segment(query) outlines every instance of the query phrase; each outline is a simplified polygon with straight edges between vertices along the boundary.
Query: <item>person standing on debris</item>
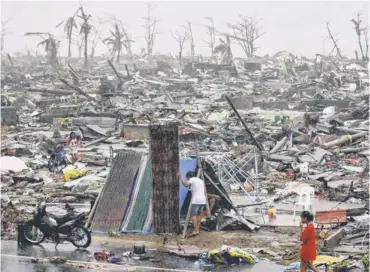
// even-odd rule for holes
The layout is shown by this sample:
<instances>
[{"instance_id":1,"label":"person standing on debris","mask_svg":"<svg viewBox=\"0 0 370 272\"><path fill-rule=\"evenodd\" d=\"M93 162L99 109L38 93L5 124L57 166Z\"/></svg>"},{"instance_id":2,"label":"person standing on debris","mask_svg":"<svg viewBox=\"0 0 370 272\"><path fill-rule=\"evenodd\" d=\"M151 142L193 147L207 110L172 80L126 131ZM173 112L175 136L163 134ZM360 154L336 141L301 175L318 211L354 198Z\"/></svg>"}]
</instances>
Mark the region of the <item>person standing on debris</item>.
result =
<instances>
[{"instance_id":1,"label":"person standing on debris","mask_svg":"<svg viewBox=\"0 0 370 272\"><path fill-rule=\"evenodd\" d=\"M300 225L301 235L300 239L301 241L301 248L300 257L301 261L300 266L300 272L307 272L308 268L315 272L320 271L314 266L313 261L316 260L316 248L315 231L313 223L313 215L308 211L303 211L301 215L301 221ZM306 224L306 227L303 231L303 225Z\"/></svg>"},{"instance_id":2,"label":"person standing on debris","mask_svg":"<svg viewBox=\"0 0 370 272\"><path fill-rule=\"evenodd\" d=\"M191 217L192 223L194 227L194 232L189 236L194 236L199 234L200 232L201 215L205 205L206 205L205 186L204 181L201 179L196 177L194 172L190 171L186 173L186 177L188 180L186 182L179 171L177 175L180 179L182 183L185 187L191 187L192 194L191 207Z\"/></svg>"},{"instance_id":3,"label":"person standing on debris","mask_svg":"<svg viewBox=\"0 0 370 272\"><path fill-rule=\"evenodd\" d=\"M75 132L71 132L69 137L67 137L66 141L67 145L71 148L72 152L72 164L76 162L78 159L78 157L77 148L76 148L79 143L79 137L76 136Z\"/></svg>"}]
</instances>

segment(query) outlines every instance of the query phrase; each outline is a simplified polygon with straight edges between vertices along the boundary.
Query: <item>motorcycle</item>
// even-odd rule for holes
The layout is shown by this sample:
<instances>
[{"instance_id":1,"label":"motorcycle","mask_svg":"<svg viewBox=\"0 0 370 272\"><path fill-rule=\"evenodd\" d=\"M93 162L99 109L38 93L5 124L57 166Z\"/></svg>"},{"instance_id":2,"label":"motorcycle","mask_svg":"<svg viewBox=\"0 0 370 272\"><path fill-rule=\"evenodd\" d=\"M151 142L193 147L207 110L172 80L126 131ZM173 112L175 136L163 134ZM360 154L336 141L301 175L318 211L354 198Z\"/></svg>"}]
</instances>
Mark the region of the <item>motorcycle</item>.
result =
<instances>
[{"instance_id":1,"label":"motorcycle","mask_svg":"<svg viewBox=\"0 0 370 272\"><path fill-rule=\"evenodd\" d=\"M64 149L62 145L58 145L52 150L48 163L48 168L50 172L60 172L66 167L68 163L72 163L70 161L64 152Z\"/></svg>"},{"instance_id":2,"label":"motorcycle","mask_svg":"<svg viewBox=\"0 0 370 272\"><path fill-rule=\"evenodd\" d=\"M74 209L67 204L66 203L67 214L63 216L51 218L46 214L46 203L43 202L37 206L33 219L26 222L23 231L23 236L25 241L33 245L40 245L45 239L49 239L56 243L56 248L60 242L65 241L71 242L76 248L86 248L90 246L91 242L91 236L90 231L83 226L83 223L86 217L85 213L75 214Z\"/></svg>"}]
</instances>

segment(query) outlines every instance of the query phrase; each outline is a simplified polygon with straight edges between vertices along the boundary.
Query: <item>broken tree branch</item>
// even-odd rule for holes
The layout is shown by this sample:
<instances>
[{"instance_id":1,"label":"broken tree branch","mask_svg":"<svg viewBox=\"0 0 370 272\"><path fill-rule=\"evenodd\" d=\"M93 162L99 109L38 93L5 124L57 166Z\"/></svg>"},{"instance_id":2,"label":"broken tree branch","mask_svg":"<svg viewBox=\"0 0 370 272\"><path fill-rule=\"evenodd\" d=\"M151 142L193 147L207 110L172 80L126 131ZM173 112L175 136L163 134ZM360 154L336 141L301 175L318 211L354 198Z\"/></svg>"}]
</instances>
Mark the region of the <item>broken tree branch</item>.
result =
<instances>
[{"instance_id":1,"label":"broken tree branch","mask_svg":"<svg viewBox=\"0 0 370 272\"><path fill-rule=\"evenodd\" d=\"M337 43L338 41L339 40L335 39L335 36L333 36L331 31L329 25L330 22L326 22L328 34L329 34L329 37L332 41L337 52L337 55L342 59L344 58L342 57L340 48L339 48Z\"/></svg>"},{"instance_id":2,"label":"broken tree branch","mask_svg":"<svg viewBox=\"0 0 370 272\"><path fill-rule=\"evenodd\" d=\"M59 80L69 87L75 90L79 93L84 96L89 100L95 100L95 99L85 92L80 88L72 84L71 84L66 80L62 78L59 78Z\"/></svg>"},{"instance_id":3,"label":"broken tree branch","mask_svg":"<svg viewBox=\"0 0 370 272\"><path fill-rule=\"evenodd\" d=\"M111 61L109 60L108 59L108 64L110 65L114 72L117 78L120 82L122 85L123 83L121 76L115 68Z\"/></svg>"}]
</instances>

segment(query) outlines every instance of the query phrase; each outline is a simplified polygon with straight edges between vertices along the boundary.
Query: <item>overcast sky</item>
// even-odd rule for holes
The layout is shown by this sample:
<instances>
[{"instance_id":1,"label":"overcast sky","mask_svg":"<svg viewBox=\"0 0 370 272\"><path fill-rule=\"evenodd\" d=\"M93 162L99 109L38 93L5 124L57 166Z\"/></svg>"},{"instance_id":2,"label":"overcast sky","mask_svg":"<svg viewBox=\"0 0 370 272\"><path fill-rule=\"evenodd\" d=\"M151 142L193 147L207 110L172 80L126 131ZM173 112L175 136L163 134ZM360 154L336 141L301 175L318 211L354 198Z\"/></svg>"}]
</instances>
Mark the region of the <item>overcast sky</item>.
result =
<instances>
[{"instance_id":1,"label":"overcast sky","mask_svg":"<svg viewBox=\"0 0 370 272\"><path fill-rule=\"evenodd\" d=\"M332 48L332 43L324 38L327 36L326 21L330 21L330 25L333 33L338 33L339 45L343 54L352 57L358 47L353 25L350 21L360 11L363 15L363 20L368 26L369 16L369 6L368 1L338 1L326 2L306 1L282 2L278 1L262 2L246 1L242 2L220 1L201 2L195 1L168 1L159 3L153 13L160 21L157 26L158 33L155 41L154 52L177 54L178 50L176 41L172 38L170 31L182 30L180 26L187 20L193 22L193 31L197 52L208 56L210 52L203 40L207 38L204 17L208 16L214 18L216 28L227 33L226 23L236 21L239 14L260 19L266 33L258 41L259 49L257 55L272 54L282 50L286 50L292 53L312 57L317 53L328 54ZM36 37L23 36L27 32L50 32L56 35L62 42L60 50L61 55L67 55L67 42L63 34L63 28L54 28L57 24L74 14L79 6L79 1L1 1L1 8L2 21L10 19L4 31L12 33L5 37L5 53L23 52L27 49L35 49L40 39ZM133 46L133 51L137 52L145 46L143 23L147 10L143 1L99 1L89 2L81 1L86 13L91 14L95 23L101 18L116 17L122 20L136 42ZM108 50L102 43L97 48L97 56L104 53ZM241 49L233 45L233 53L237 56L243 56ZM111 26L103 24L100 28L103 36ZM185 55L189 53L190 49L187 43L184 51ZM75 47L72 54L77 55Z\"/></svg>"}]
</instances>

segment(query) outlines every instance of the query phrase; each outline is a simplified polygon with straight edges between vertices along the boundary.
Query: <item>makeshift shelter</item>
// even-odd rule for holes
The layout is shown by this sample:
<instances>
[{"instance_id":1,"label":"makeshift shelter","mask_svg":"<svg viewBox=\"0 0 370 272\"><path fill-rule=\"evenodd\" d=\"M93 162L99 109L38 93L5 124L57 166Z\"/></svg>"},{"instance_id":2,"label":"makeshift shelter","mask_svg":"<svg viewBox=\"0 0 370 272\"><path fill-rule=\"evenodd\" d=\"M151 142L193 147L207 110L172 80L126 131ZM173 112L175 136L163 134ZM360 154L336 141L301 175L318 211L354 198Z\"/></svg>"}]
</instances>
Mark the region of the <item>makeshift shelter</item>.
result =
<instances>
[{"instance_id":1,"label":"makeshift shelter","mask_svg":"<svg viewBox=\"0 0 370 272\"><path fill-rule=\"evenodd\" d=\"M101 232L105 233L112 230L124 233L153 233L153 185L152 166L150 160L149 155L132 151L121 151L115 157L104 187L98 198L92 213L91 221L91 227L94 232ZM206 187L208 193L221 195L213 183L221 190L224 195L214 208L219 209L220 213L217 219L217 229L222 229L228 225L238 222L245 225L251 229L255 229L254 225L237 215L230 212L233 208L227 193L218 179L216 174L208 162L203 161L203 170L206 175L205 179ZM183 218L186 214L191 200L191 191L179 182L179 209ZM179 163L179 170L184 177L188 171L198 171L197 159L181 159Z\"/></svg>"}]
</instances>

